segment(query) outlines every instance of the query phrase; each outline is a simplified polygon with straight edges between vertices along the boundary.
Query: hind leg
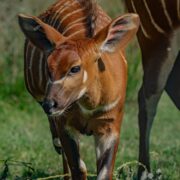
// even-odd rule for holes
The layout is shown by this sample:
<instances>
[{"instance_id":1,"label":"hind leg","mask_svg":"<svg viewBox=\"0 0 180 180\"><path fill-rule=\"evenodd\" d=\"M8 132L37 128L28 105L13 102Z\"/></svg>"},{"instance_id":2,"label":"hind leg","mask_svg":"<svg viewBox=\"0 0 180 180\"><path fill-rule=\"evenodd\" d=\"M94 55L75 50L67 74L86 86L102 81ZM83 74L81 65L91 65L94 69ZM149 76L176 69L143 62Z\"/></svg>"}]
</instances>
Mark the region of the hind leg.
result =
<instances>
[{"instance_id":1,"label":"hind leg","mask_svg":"<svg viewBox=\"0 0 180 180\"><path fill-rule=\"evenodd\" d=\"M176 58L173 59L171 54L167 54L167 56L166 56L160 54L148 57L146 57L151 59L145 60L144 61L148 62L146 66L144 66L144 72L143 83L141 88L139 92L138 100L139 106L139 131L140 135L139 148L139 162L145 165L148 171L150 171L150 165L149 148L150 134L154 118L155 118L157 107L161 96L166 84L168 78L173 66L175 59ZM144 168L140 166L138 172L138 177L140 178L144 169ZM166 49L165 47L164 52ZM161 51L163 51L162 48ZM158 60L161 59L161 61Z\"/></svg>"},{"instance_id":2,"label":"hind leg","mask_svg":"<svg viewBox=\"0 0 180 180\"><path fill-rule=\"evenodd\" d=\"M179 53L176 59L176 61L174 65L173 69L169 77L165 88L169 96L179 110L180 110L180 50Z\"/></svg>"},{"instance_id":3,"label":"hind leg","mask_svg":"<svg viewBox=\"0 0 180 180\"><path fill-rule=\"evenodd\" d=\"M139 161L146 166L149 172L150 170L149 145L150 133L154 118L156 114L156 110L162 93L165 88L169 85L169 88L172 88L172 84L176 84L175 80L177 80L174 75L173 81L168 79L170 75L171 80L171 72L173 69L174 64L179 51L180 43L180 31L174 31L172 38L169 40L165 37L161 36L155 41L147 40L143 42L139 41L142 51L142 60L144 73L143 82L142 86L139 92L139 96L138 100L139 106L139 130L140 134L139 153ZM139 167L138 174L139 179L145 168ZM175 93L173 93L168 90L171 95L171 99Z\"/></svg>"},{"instance_id":4,"label":"hind leg","mask_svg":"<svg viewBox=\"0 0 180 180\"><path fill-rule=\"evenodd\" d=\"M145 92L144 88L146 87L142 86L139 92L139 96L138 100L139 104L139 132L140 136L139 145L139 162L146 166L147 170L150 171L150 164L149 149L150 133L154 118L156 114L156 111L158 103L162 93L162 91L158 92L154 92L154 94L150 94L148 97L146 93ZM145 169L141 166L139 166L138 173L139 180L140 178L144 170Z\"/></svg>"}]
</instances>

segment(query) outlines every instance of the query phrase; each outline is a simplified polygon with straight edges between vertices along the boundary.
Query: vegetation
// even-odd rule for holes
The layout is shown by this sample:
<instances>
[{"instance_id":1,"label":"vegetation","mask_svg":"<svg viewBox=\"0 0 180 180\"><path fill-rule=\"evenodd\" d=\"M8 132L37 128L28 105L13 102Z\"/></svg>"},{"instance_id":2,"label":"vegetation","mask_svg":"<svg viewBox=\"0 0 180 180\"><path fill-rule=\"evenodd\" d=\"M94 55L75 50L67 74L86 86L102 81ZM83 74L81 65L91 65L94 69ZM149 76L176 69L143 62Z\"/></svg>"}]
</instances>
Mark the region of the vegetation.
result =
<instances>
[{"instance_id":1,"label":"vegetation","mask_svg":"<svg viewBox=\"0 0 180 180\"><path fill-rule=\"evenodd\" d=\"M40 107L27 92L24 85L23 74L23 36L18 26L17 19L17 13L22 12L29 14L37 14L48 7L52 2L51 0L1 0L0 19L0 30L1 34L0 41L0 179L25 179L34 179L62 174L62 165L61 160L54 150L52 145L48 122L46 116ZM180 137L179 112L168 98L166 94L164 94L158 109L158 113L153 127L151 139L151 156L152 168L154 175L160 169L162 173L162 179L167 179L171 180L180 179ZM140 53L136 41L132 42L127 51L128 58L129 74L127 93L127 101L121 135L121 140L118 153L116 160L116 174L121 173L118 179L126 179L134 173L137 166L133 163L128 164L123 172L119 167L129 162L133 162L137 160L138 148L137 103L136 98L138 89L140 85L142 77L142 72L140 60ZM95 163L94 143L92 138L88 137L82 137L81 146L81 154L87 165L88 172L93 174L96 172ZM122 13L124 9L122 3L118 0L99 0L99 2L110 15L114 17ZM128 167L131 172L128 172Z\"/></svg>"}]
</instances>

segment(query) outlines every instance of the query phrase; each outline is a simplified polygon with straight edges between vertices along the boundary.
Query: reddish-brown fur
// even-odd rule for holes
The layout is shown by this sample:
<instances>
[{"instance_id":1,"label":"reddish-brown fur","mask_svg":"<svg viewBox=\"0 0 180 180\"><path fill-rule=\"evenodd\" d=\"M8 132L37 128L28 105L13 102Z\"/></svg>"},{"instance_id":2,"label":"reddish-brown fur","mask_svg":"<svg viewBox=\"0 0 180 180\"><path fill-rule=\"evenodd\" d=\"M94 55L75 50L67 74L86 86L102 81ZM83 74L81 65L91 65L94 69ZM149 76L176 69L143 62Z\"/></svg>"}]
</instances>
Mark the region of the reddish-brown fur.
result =
<instances>
[{"instance_id":1,"label":"reddish-brown fur","mask_svg":"<svg viewBox=\"0 0 180 180\"><path fill-rule=\"evenodd\" d=\"M92 3L90 7L94 14L87 14L80 11L75 15L70 17L68 21L62 23L62 29L66 29L68 23L77 20L77 16L86 16L91 19L91 24L82 24L82 32L73 36L71 35L79 30L79 25L67 34L67 36L63 36L61 31L59 32L41 20L36 17L20 15L19 22L23 32L29 40L29 44L33 43L34 46L41 50L46 58L45 65L47 62L46 75L49 74L49 79L44 79L46 86L42 94L38 92L39 84L33 86L27 82L27 86L32 95L40 102L45 111L48 115L53 139L58 138L60 139L65 156L63 155L65 163L67 158L68 164L71 171L72 178L77 180L86 179L86 170L80 159L78 141L76 136L78 133L90 135L94 135L95 139L97 160L97 179L112 179L112 176L116 153L118 148L120 128L122 119L125 96L127 75L126 62L124 55L124 49L137 30L139 22L137 14L128 14L111 21L108 17L97 5ZM32 78L36 76L34 69L30 69L30 73L25 75ZM26 57L25 61L34 59L31 54L26 53ZM99 16L93 22L92 18L96 14L101 14L100 18ZM54 5L48 12L51 16L52 10L58 5ZM73 12L71 7L66 15L70 12ZM59 152L58 146L55 145L56 150ZM66 164L65 173L68 169ZM59 21L63 19L62 15ZM95 32L93 36L91 32ZM74 73L77 68L79 70ZM36 64L38 65L37 59Z\"/></svg>"}]
</instances>

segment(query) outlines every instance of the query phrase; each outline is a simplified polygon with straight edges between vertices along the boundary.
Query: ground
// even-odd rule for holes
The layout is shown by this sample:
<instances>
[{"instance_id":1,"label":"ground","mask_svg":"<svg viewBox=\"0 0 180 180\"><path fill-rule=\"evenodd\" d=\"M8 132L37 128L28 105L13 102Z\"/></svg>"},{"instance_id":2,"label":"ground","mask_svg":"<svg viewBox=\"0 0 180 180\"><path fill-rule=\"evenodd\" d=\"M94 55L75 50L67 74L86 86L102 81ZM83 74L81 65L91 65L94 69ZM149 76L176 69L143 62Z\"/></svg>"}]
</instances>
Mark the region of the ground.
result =
<instances>
[{"instance_id":1,"label":"ground","mask_svg":"<svg viewBox=\"0 0 180 180\"><path fill-rule=\"evenodd\" d=\"M9 179L16 179L14 178L24 179L29 176L33 179L57 175L62 174L62 167L61 158L56 153L52 145L50 133L46 116L40 106L31 98L27 96L26 101L19 102L18 99L10 99L5 102L0 102L0 107L1 111L0 116L0 125L1 129L0 138L0 160L11 160L31 163L30 166L34 168L34 172L30 173L31 171L21 163L18 167L17 162L6 162L13 165L9 165ZM179 169L180 165L180 135L179 112L170 101L166 94L164 94L160 103L157 116L152 130L151 143L151 159L152 169L155 173L159 168L162 172L163 179L175 180L180 178L180 173ZM128 162L132 162L137 160L138 146L137 108L137 103L127 101L125 109L125 114L122 127L119 150L116 159L116 163L115 172L122 165ZM87 166L89 174L95 174L96 170L95 163L94 143L91 137L83 136L85 137L81 137L81 154ZM1 177L4 171L4 166L3 161L1 161L0 168ZM127 171L124 175L128 175ZM132 165L134 171L134 165ZM121 179L125 179L122 176Z\"/></svg>"}]
</instances>

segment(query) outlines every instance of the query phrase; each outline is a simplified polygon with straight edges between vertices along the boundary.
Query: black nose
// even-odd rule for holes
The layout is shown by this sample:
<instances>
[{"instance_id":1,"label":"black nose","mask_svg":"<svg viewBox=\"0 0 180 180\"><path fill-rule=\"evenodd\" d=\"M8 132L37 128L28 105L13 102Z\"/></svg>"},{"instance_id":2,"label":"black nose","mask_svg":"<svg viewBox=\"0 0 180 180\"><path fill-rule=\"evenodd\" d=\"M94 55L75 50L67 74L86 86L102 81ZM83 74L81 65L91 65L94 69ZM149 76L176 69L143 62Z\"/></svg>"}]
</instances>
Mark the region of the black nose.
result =
<instances>
[{"instance_id":1,"label":"black nose","mask_svg":"<svg viewBox=\"0 0 180 180\"><path fill-rule=\"evenodd\" d=\"M48 115L52 114L52 108L56 108L57 107L57 103L53 100L45 100L42 104L42 106L46 114L47 112Z\"/></svg>"}]
</instances>

